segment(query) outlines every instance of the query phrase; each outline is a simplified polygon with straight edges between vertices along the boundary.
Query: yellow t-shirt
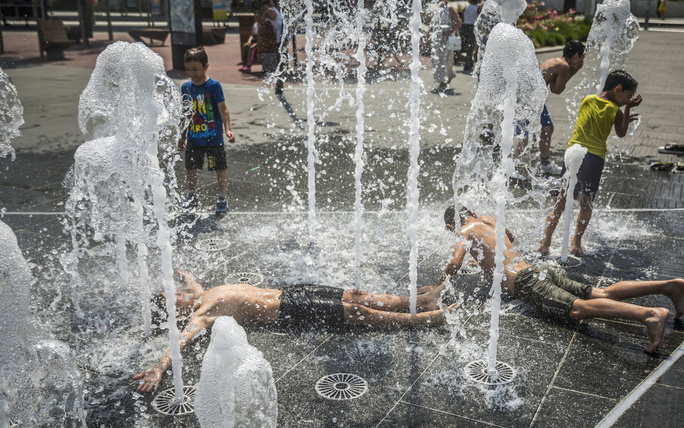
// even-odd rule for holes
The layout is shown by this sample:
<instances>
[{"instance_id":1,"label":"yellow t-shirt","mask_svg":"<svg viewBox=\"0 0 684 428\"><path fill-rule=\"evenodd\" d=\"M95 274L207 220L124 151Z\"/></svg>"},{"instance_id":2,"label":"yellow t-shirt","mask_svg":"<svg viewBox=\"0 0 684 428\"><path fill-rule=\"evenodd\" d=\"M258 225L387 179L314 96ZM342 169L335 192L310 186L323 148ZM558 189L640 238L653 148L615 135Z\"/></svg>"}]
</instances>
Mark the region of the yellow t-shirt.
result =
<instances>
[{"instance_id":1,"label":"yellow t-shirt","mask_svg":"<svg viewBox=\"0 0 684 428\"><path fill-rule=\"evenodd\" d=\"M568 148L574 144L579 144L588 149L588 152L596 155L604 159L607 149L606 141L613 127L616 114L619 108L617 104L601 98L597 95L588 95L582 102L578 113L578 117L573 135L568 144Z\"/></svg>"}]
</instances>

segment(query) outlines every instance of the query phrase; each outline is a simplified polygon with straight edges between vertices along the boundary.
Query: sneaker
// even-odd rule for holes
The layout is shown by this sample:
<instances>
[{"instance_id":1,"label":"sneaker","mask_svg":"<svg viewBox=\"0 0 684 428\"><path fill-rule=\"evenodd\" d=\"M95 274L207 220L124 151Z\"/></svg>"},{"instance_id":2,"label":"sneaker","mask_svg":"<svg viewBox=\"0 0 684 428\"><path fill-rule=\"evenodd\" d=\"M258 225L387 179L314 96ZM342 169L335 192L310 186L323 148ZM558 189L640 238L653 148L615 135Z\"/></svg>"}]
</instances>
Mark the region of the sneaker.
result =
<instances>
[{"instance_id":1,"label":"sneaker","mask_svg":"<svg viewBox=\"0 0 684 428\"><path fill-rule=\"evenodd\" d=\"M227 201L224 199L220 199L217 201L216 208L216 217L218 218L222 218L227 212L228 211L227 206Z\"/></svg>"},{"instance_id":2,"label":"sneaker","mask_svg":"<svg viewBox=\"0 0 684 428\"><path fill-rule=\"evenodd\" d=\"M541 162L537 165L536 172L537 175L561 175L562 168L557 166L552 162L550 161L546 163Z\"/></svg>"},{"instance_id":3,"label":"sneaker","mask_svg":"<svg viewBox=\"0 0 684 428\"><path fill-rule=\"evenodd\" d=\"M524 181L528 180L527 177L523 176L523 175L516 171L514 171L510 174L510 178L519 181Z\"/></svg>"},{"instance_id":4,"label":"sneaker","mask_svg":"<svg viewBox=\"0 0 684 428\"><path fill-rule=\"evenodd\" d=\"M188 192L181 202L180 203L180 207L185 210L191 210L197 208L198 204L198 201L197 196L195 192Z\"/></svg>"}]
</instances>

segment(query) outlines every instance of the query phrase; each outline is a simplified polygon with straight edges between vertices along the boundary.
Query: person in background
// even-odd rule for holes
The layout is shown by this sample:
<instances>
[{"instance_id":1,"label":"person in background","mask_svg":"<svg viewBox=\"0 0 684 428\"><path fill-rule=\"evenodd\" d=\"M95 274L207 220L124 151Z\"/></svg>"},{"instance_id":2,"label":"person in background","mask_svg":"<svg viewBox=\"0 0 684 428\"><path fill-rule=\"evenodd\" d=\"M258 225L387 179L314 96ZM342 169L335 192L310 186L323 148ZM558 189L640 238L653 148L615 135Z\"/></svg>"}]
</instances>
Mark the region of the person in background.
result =
<instances>
[{"instance_id":1,"label":"person in background","mask_svg":"<svg viewBox=\"0 0 684 428\"><path fill-rule=\"evenodd\" d=\"M474 59L473 55L476 44L474 25L481 10L480 0L468 0L468 4L463 12L463 24L460 31L463 44L463 52L465 56L465 62L463 71L469 73L473 71L474 67Z\"/></svg>"}]
</instances>

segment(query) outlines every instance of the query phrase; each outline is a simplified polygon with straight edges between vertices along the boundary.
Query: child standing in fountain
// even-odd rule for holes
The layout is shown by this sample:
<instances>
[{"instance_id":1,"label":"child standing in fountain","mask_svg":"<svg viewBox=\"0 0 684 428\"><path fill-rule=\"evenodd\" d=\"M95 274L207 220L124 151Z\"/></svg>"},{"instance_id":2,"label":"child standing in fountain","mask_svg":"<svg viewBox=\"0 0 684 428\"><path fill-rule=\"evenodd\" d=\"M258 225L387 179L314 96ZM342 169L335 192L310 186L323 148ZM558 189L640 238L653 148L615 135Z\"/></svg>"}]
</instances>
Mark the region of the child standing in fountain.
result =
<instances>
[{"instance_id":1,"label":"child standing in fountain","mask_svg":"<svg viewBox=\"0 0 684 428\"><path fill-rule=\"evenodd\" d=\"M207 158L208 170L216 171L217 181L219 191L216 207L216 217L221 218L227 211L227 188L228 180L226 154L224 144L224 129L229 142L235 143L235 136L231 130L229 113L220 83L207 76L208 57L202 46L188 49L184 56L185 72L191 80L183 84L181 89L183 96L191 98L194 110L191 122L186 134L179 142L179 149L185 152L185 161L188 192L181 204L182 208L190 210L196 208L198 204L196 192L197 188L198 173L203 167L205 153Z\"/></svg>"},{"instance_id":2,"label":"child standing in fountain","mask_svg":"<svg viewBox=\"0 0 684 428\"><path fill-rule=\"evenodd\" d=\"M625 136L630 123L638 118L638 114L629 112L631 108L640 105L642 99L640 95L634 96L637 86L637 81L625 71L615 70L608 75L602 92L598 95L588 95L581 103L574 132L568 146L579 144L589 150L583 160L577 176L578 180L572 196L580 201L580 209L571 246L571 253L579 257L584 251L581 241L592 214L592 203L599 186L607 149L606 141L613 127L617 136L621 138ZM564 192L556 201L552 211L548 214L543 238L538 250L543 256L548 254L552 236L565 207L566 194ZM563 165L562 175L566 171ZM624 112L619 108L625 106Z\"/></svg>"}]
</instances>

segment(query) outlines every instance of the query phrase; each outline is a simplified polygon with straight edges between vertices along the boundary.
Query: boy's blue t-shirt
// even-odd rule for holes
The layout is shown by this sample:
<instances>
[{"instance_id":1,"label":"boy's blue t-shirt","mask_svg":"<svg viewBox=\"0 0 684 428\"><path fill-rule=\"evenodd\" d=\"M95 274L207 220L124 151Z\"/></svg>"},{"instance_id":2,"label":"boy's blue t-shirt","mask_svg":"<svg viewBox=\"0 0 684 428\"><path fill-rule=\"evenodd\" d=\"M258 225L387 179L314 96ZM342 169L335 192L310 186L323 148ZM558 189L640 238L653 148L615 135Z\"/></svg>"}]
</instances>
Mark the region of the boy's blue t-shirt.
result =
<instances>
[{"instance_id":1,"label":"boy's blue t-shirt","mask_svg":"<svg viewBox=\"0 0 684 428\"><path fill-rule=\"evenodd\" d=\"M222 119L218 108L218 104L225 101L224 95L220 83L210 78L203 84L198 86L189 81L183 84L181 89L183 96L189 96L193 102L194 113L187 134L187 139L198 146L218 146L224 144L223 135L224 133Z\"/></svg>"}]
</instances>

